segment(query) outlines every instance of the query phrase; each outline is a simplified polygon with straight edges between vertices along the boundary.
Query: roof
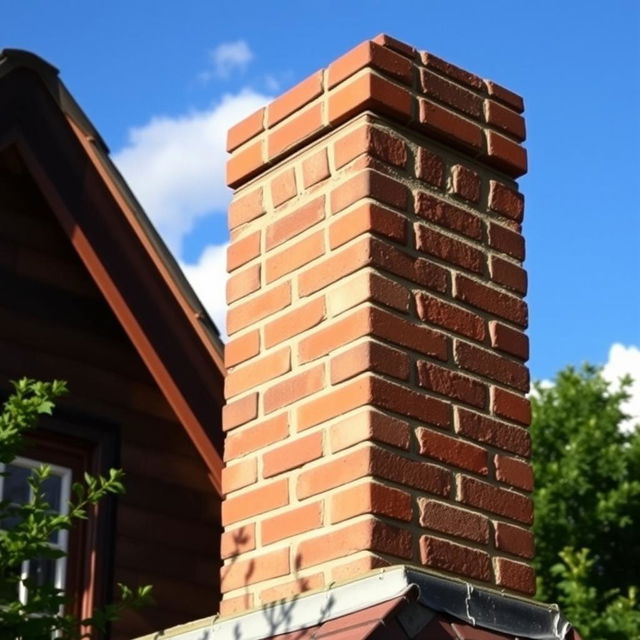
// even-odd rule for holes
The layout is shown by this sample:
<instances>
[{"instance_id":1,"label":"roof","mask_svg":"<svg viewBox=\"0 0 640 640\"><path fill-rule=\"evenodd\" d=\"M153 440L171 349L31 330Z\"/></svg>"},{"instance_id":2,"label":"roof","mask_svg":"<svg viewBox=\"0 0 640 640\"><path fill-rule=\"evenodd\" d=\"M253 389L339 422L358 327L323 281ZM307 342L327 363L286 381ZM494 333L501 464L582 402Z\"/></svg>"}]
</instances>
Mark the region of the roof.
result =
<instances>
[{"instance_id":1,"label":"roof","mask_svg":"<svg viewBox=\"0 0 640 640\"><path fill-rule=\"evenodd\" d=\"M19 154L89 272L208 467L213 485L221 493L222 433L220 426L224 373L223 346L217 329L185 278L176 262L111 160L107 146L60 79L56 68L32 53L13 49L5 49L0 52L0 152L12 147Z\"/></svg>"}]
</instances>

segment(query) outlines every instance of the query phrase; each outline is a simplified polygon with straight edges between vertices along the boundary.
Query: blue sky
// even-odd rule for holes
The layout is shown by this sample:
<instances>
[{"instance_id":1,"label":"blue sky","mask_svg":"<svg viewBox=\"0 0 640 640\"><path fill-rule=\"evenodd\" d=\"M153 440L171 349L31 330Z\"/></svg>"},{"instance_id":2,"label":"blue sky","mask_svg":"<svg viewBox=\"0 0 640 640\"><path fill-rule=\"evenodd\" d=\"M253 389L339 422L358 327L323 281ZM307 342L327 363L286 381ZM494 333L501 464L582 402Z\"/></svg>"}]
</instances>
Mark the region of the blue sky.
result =
<instances>
[{"instance_id":1,"label":"blue sky","mask_svg":"<svg viewBox=\"0 0 640 640\"><path fill-rule=\"evenodd\" d=\"M366 39L383 31L507 86L526 97L530 172L520 183L527 199L525 230L528 243L532 351L531 368L534 378L549 378L565 364L587 361L603 364L613 355L612 373L634 368L640 378L640 337L640 219L638 206L640 130L640 4L635 0L565 2L497 0L419 1L344 0L336 2L189 0L179 3L150 0L112 0L107 3L32 1L4 2L0 45L33 50L60 68L62 78L105 138L116 160L216 318L220 318L226 192L222 181L224 129L242 116Z\"/></svg>"}]
</instances>

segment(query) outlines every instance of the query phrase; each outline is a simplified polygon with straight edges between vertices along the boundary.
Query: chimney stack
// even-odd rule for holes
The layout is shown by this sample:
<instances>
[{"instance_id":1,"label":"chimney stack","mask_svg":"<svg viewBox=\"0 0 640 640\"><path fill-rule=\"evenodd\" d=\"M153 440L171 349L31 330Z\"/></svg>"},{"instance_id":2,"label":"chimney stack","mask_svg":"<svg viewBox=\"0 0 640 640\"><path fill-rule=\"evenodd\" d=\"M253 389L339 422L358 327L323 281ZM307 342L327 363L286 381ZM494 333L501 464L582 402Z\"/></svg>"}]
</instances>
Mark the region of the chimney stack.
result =
<instances>
[{"instance_id":1,"label":"chimney stack","mask_svg":"<svg viewBox=\"0 0 640 640\"><path fill-rule=\"evenodd\" d=\"M484 586L530 597L534 591L530 449L529 433L527 309L522 224L523 199L514 180L527 171L522 98L500 86L384 35L365 42L230 129L227 179L235 194L229 210L230 231L226 365L225 450L222 556L222 613L239 612L394 564L418 567Z\"/></svg>"}]
</instances>

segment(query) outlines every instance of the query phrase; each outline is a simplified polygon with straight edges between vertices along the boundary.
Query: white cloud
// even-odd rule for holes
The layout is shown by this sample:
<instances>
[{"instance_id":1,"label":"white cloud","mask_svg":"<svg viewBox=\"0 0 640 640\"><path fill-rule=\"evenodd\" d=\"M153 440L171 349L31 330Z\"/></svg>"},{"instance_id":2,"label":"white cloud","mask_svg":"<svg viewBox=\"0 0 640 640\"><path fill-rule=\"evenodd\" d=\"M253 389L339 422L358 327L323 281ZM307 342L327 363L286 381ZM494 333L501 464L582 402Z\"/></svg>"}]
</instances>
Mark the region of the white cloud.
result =
<instances>
[{"instance_id":1,"label":"white cloud","mask_svg":"<svg viewBox=\"0 0 640 640\"><path fill-rule=\"evenodd\" d=\"M222 78L228 78L232 72L236 70L241 72L245 70L248 65L253 59L254 55L247 43L243 40L237 40L237 41L222 43L210 52L210 59L213 66L213 70L209 72L205 72L202 77L209 80L213 75Z\"/></svg>"},{"instance_id":2,"label":"white cloud","mask_svg":"<svg viewBox=\"0 0 640 640\"><path fill-rule=\"evenodd\" d=\"M623 430L629 430L640 421L640 348L633 346L625 346L619 343L614 343L610 348L608 360L603 369L603 377L613 384L614 389L618 387L620 378L628 374L633 378L633 385L629 388L630 398L622 405L623 409L631 418L622 425Z\"/></svg>"},{"instance_id":3,"label":"white cloud","mask_svg":"<svg viewBox=\"0 0 640 640\"><path fill-rule=\"evenodd\" d=\"M225 145L227 132L230 127L269 101L269 97L247 88L237 94L227 95L209 109L191 112L174 117L154 116L146 125L130 129L126 146L112 157L173 253L180 259L183 238L193 227L197 220L207 215L225 212L231 194L225 185L224 170L226 159Z\"/></svg>"},{"instance_id":4,"label":"white cloud","mask_svg":"<svg viewBox=\"0 0 640 640\"><path fill-rule=\"evenodd\" d=\"M226 307L225 293L227 276L226 271L226 244L220 245L210 245L205 248L196 264L179 263L184 273L219 330L222 338L226 339L225 325Z\"/></svg>"}]
</instances>

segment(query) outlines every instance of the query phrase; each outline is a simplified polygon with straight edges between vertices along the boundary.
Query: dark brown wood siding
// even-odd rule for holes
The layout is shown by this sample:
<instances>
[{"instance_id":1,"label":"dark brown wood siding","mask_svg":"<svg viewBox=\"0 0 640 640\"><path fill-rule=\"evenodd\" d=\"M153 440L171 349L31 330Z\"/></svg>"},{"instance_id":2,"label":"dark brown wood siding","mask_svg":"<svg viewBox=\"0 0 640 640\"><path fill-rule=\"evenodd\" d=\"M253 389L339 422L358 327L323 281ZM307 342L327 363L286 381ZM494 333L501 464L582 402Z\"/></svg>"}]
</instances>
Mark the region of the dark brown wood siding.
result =
<instances>
[{"instance_id":1,"label":"dark brown wood siding","mask_svg":"<svg viewBox=\"0 0 640 640\"><path fill-rule=\"evenodd\" d=\"M215 613L219 601L218 570L220 523L220 503L201 458L74 251L62 229L19 162L6 153L0 160L0 388L8 390L8 380L26 376L40 379L65 378L71 393L59 402L60 410L87 417L111 429L116 437L118 462L126 472L127 494L116 499L115 532L102 543L112 545L113 567L110 583L153 584L157 606L126 614L112 629L112 639L130 638Z\"/></svg>"}]
</instances>

